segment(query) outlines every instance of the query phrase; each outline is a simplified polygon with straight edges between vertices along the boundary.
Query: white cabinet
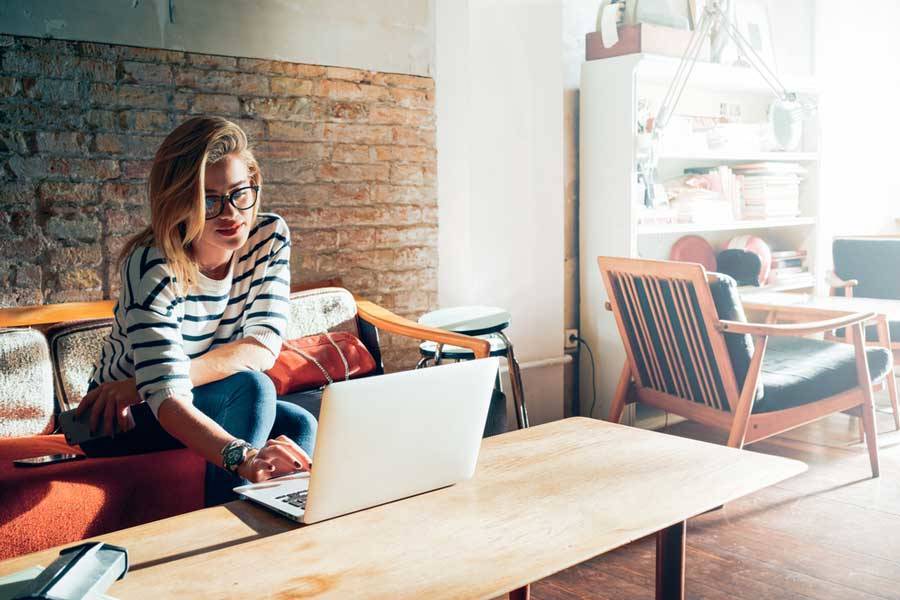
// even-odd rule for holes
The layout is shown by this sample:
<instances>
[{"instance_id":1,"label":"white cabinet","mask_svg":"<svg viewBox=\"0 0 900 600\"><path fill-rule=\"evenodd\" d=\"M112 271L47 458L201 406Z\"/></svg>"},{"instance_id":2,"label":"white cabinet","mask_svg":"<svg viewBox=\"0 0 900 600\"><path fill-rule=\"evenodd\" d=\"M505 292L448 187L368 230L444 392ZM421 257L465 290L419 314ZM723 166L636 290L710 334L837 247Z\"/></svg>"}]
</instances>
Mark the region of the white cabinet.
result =
<instances>
[{"instance_id":1,"label":"white cabinet","mask_svg":"<svg viewBox=\"0 0 900 600\"><path fill-rule=\"evenodd\" d=\"M820 138L816 119L805 122L802 147L796 152L767 151L766 147L754 148L722 146L716 151L671 140L671 121L660 156L658 182L683 173L685 168L776 161L797 162L808 171L801 187L800 216L760 220L736 220L708 223L640 223L642 190L638 183L636 168L638 99L648 100L655 112L680 61L674 58L638 54L585 62L582 67L580 102L580 182L579 211L580 285L580 333L594 351L598 398L595 416L605 417L626 356L612 315L605 308L606 297L595 258L604 255L666 259L675 240L688 233L704 236L717 250L738 233L761 236L775 250L806 249L808 266L816 283L824 280L819 252L828 252L828 246L820 240L818 191ZM774 94L754 69L697 62L675 112L679 115L714 117L723 110L739 111L741 123L764 123ZM591 367L588 352L580 353L580 398L585 413L591 402ZM809 80L787 80L788 89L815 98L816 92ZM637 415L639 425L653 426L653 415ZM626 418L634 422L635 414L626 412Z\"/></svg>"}]
</instances>

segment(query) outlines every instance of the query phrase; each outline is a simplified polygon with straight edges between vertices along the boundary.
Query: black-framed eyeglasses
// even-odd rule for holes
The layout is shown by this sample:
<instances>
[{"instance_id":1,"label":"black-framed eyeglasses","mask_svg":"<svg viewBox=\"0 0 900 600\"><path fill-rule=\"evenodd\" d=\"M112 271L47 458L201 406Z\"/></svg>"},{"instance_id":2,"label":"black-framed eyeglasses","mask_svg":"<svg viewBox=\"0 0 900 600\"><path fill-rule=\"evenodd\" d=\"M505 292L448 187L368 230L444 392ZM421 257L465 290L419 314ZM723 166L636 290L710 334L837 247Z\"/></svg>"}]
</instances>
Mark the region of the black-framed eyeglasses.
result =
<instances>
[{"instance_id":1,"label":"black-framed eyeglasses","mask_svg":"<svg viewBox=\"0 0 900 600\"><path fill-rule=\"evenodd\" d=\"M237 209L242 211L251 209L256 204L260 187L256 185L252 185L237 189L228 194L222 195L213 195L207 194L205 197L205 218L210 219L218 217L224 211L226 202L230 203Z\"/></svg>"}]
</instances>

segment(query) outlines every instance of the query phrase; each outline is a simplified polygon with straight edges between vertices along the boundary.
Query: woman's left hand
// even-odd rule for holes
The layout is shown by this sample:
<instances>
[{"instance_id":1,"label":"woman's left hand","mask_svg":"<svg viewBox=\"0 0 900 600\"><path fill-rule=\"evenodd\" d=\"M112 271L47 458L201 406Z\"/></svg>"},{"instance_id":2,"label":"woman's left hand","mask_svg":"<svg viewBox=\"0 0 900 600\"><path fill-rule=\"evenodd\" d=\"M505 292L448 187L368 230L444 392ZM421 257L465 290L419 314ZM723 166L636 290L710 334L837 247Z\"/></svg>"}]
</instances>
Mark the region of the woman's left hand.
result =
<instances>
[{"instance_id":1,"label":"woman's left hand","mask_svg":"<svg viewBox=\"0 0 900 600\"><path fill-rule=\"evenodd\" d=\"M129 407L142 401L137 391L134 378L104 383L87 393L82 399L75 413L78 418L86 412L90 412L90 426L92 432L102 431L108 435L112 435L114 420L118 425L118 431L123 432L132 429L135 424Z\"/></svg>"}]
</instances>

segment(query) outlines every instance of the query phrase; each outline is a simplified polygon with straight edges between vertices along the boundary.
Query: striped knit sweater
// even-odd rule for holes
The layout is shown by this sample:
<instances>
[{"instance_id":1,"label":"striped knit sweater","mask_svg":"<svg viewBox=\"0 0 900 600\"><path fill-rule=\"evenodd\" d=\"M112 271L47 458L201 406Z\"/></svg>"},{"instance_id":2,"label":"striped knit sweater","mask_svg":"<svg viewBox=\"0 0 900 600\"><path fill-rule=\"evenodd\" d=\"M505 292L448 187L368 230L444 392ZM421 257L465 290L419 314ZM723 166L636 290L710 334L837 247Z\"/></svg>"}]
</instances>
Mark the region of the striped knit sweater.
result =
<instances>
[{"instance_id":1,"label":"striped knit sweater","mask_svg":"<svg viewBox=\"0 0 900 600\"><path fill-rule=\"evenodd\" d=\"M256 338L277 357L286 327L290 282L290 235L285 221L275 214L259 214L245 245L234 253L231 271L223 280L214 280L201 275L185 296L179 294L165 258L156 247L137 247L123 264L119 297L114 310L114 324L92 372L91 380L98 384L134 377L139 394L156 415L162 401L168 398L192 401L192 386L189 376L190 361L218 345L247 337Z\"/></svg>"}]
</instances>

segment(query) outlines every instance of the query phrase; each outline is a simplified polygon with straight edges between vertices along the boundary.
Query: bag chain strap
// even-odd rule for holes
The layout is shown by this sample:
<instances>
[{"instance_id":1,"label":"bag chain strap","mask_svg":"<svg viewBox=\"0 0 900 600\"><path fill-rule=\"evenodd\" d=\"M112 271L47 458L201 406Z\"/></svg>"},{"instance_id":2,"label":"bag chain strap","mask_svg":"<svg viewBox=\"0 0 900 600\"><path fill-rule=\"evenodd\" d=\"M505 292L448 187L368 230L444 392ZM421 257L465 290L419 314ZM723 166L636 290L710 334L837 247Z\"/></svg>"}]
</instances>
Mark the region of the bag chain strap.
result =
<instances>
[{"instance_id":1,"label":"bag chain strap","mask_svg":"<svg viewBox=\"0 0 900 600\"><path fill-rule=\"evenodd\" d=\"M328 384L335 383L327 369L314 357L298 347L288 340L284 340L284 343L288 348L316 365L323 374ZM350 371L348 362L343 352L332 338L330 332L323 332L326 338L336 350L345 368L345 381L350 380Z\"/></svg>"},{"instance_id":2,"label":"bag chain strap","mask_svg":"<svg viewBox=\"0 0 900 600\"><path fill-rule=\"evenodd\" d=\"M336 350L344 366L345 370L345 381L348 381L350 378L350 370L348 362L344 354L337 344L333 339L330 332L325 331L324 334L328 340Z\"/></svg>"}]
</instances>

